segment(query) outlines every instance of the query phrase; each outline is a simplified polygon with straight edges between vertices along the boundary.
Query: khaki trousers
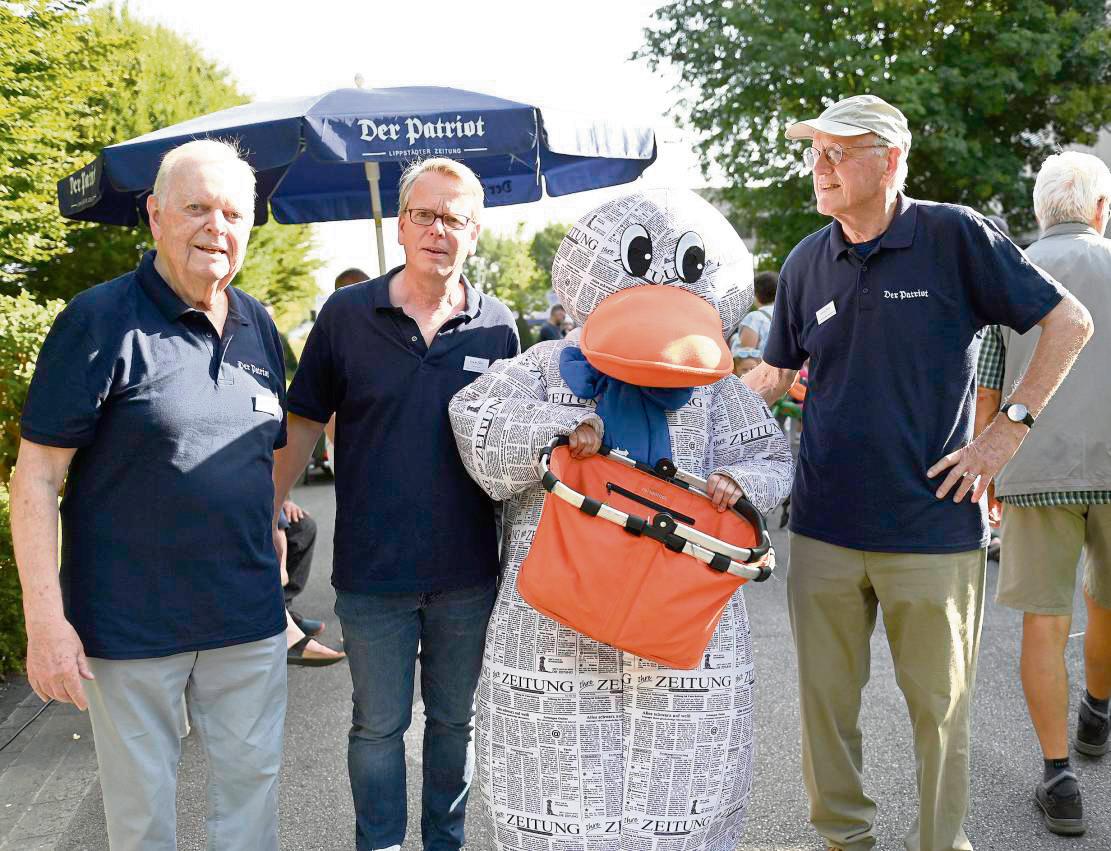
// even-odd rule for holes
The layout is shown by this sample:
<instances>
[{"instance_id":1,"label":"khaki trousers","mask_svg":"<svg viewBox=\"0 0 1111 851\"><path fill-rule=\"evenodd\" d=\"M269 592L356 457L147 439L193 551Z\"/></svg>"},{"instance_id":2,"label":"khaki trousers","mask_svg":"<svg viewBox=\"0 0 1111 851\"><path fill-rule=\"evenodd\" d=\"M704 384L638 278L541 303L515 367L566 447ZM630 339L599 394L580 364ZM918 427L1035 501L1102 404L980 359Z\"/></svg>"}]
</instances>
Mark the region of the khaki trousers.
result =
<instances>
[{"instance_id":1,"label":"khaki trousers","mask_svg":"<svg viewBox=\"0 0 1111 851\"><path fill-rule=\"evenodd\" d=\"M963 828L969 796L970 710L983 611L986 550L946 554L881 553L847 549L792 533L788 582L789 613L798 657L803 775L810 802L810 821L829 845L853 851L874 847L875 802L863 792L862 734L859 723L861 693L870 676L870 638L881 607L897 680L909 710L915 745L920 813L903 841L908 851L967 851L972 848Z\"/></svg>"}]
</instances>

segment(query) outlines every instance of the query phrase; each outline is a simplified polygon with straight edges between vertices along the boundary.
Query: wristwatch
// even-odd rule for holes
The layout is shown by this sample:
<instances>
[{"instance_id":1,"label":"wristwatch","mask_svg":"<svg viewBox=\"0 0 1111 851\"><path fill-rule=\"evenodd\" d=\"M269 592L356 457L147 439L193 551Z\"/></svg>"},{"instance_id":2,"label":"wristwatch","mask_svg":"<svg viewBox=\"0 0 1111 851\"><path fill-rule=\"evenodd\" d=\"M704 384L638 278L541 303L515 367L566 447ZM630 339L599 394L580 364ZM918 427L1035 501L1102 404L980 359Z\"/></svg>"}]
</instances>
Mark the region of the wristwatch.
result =
<instances>
[{"instance_id":1,"label":"wristwatch","mask_svg":"<svg viewBox=\"0 0 1111 851\"><path fill-rule=\"evenodd\" d=\"M1002 406L1001 411L1011 421L1017 423L1024 423L1029 429L1033 426L1035 419L1030 413L1026 405L1019 403L1008 403Z\"/></svg>"}]
</instances>

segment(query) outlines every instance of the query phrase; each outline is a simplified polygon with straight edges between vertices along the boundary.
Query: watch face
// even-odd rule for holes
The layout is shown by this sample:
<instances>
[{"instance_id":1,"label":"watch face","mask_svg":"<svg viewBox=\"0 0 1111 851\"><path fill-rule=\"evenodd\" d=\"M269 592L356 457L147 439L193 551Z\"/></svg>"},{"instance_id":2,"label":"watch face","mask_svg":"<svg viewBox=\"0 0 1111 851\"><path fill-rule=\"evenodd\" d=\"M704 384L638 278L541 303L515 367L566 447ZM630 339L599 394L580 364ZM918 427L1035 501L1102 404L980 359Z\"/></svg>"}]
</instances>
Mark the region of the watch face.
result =
<instances>
[{"instance_id":1,"label":"watch face","mask_svg":"<svg viewBox=\"0 0 1111 851\"><path fill-rule=\"evenodd\" d=\"M1008 407L1007 414L1008 418L1015 422L1022 422L1028 415L1028 409L1024 404L1018 403L1014 403Z\"/></svg>"}]
</instances>

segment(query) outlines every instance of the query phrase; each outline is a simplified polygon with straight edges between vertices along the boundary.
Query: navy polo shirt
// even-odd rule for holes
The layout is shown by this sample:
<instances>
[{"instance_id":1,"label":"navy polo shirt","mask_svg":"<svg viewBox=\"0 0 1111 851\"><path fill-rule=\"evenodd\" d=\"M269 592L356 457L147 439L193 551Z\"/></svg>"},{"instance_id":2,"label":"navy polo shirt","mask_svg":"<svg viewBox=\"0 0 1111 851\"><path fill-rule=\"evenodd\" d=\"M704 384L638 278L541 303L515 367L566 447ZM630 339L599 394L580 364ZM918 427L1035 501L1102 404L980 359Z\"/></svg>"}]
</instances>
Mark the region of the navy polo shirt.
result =
<instances>
[{"instance_id":1,"label":"navy polo shirt","mask_svg":"<svg viewBox=\"0 0 1111 851\"><path fill-rule=\"evenodd\" d=\"M810 358L802 441L792 497L790 528L795 532L840 546L873 551L939 553L972 550L987 544L982 505L934 497L945 475L930 480L925 473L939 458L971 441L975 404L976 331L996 322L1025 333L1061 300L1064 290L978 214L965 207L912 200L900 194L895 217L875 248L863 261L850 247L837 220L801 241L783 265L765 361L779 368L798 369Z\"/></svg>"},{"instance_id":2,"label":"navy polo shirt","mask_svg":"<svg viewBox=\"0 0 1111 851\"><path fill-rule=\"evenodd\" d=\"M289 392L289 412L323 424L336 413L335 473L336 509L333 586L347 592L428 592L464 588L494 578L498 568L494 505L466 472L457 450L447 410L450 399L496 360L515 356L520 348L513 316L503 304L465 283L466 309L445 323L428 347L415 321L389 302L389 281L403 266L384 276L337 290L323 307L310 334Z\"/></svg>"},{"instance_id":3,"label":"navy polo shirt","mask_svg":"<svg viewBox=\"0 0 1111 851\"><path fill-rule=\"evenodd\" d=\"M75 448L61 505L62 533L61 585L65 612L90 656L113 659L149 658L261 640L285 630L284 602L271 534L273 449L284 444L284 364L278 332L258 301L229 286L229 312L221 338L203 313L184 304L155 270L152 250L133 272L78 294L57 318L40 352L21 421L22 438L45 446Z\"/></svg>"}]
</instances>

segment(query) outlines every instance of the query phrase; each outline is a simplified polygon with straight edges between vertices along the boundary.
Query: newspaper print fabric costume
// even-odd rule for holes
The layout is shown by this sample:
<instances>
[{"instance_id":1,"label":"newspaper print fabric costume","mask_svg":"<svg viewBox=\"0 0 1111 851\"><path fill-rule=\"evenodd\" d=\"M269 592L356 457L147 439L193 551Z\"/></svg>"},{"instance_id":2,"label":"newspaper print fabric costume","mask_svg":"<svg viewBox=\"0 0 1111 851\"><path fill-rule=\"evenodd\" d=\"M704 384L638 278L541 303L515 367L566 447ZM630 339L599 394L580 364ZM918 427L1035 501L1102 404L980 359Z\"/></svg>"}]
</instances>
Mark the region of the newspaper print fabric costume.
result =
<instances>
[{"instance_id":1,"label":"newspaper print fabric costume","mask_svg":"<svg viewBox=\"0 0 1111 851\"><path fill-rule=\"evenodd\" d=\"M537 461L541 448L588 420L600 424L593 402L577 398L561 379L560 351L579 342L578 329L562 340L537 344L513 360L499 362L454 398L449 409L461 455L469 472L494 499L504 500L502 559L504 577L490 623L478 691L475 739L481 804L494 820L496 846L506 851L733 851L743 828L753 775L753 655L743 594L734 593L698 670L671 670L586 637L536 612L517 594L516 577L539 522L544 498ZM718 308L725 337L736 326L752 295L751 261L739 237L718 212L692 193L669 192L624 196L582 217L563 241L552 269L556 292L567 311L581 324L608 293L649 282L686 287ZM760 512L768 512L788 494L792 472L790 449L763 401L733 376L695 389L689 403L666 414L676 465L703 478L716 471L733 478ZM647 229L652 243L653 264L642 280L627 273L618 258L623 234L631 222ZM705 273L693 284L677 279L675 253L681 235L699 233L705 245Z\"/></svg>"}]
</instances>

